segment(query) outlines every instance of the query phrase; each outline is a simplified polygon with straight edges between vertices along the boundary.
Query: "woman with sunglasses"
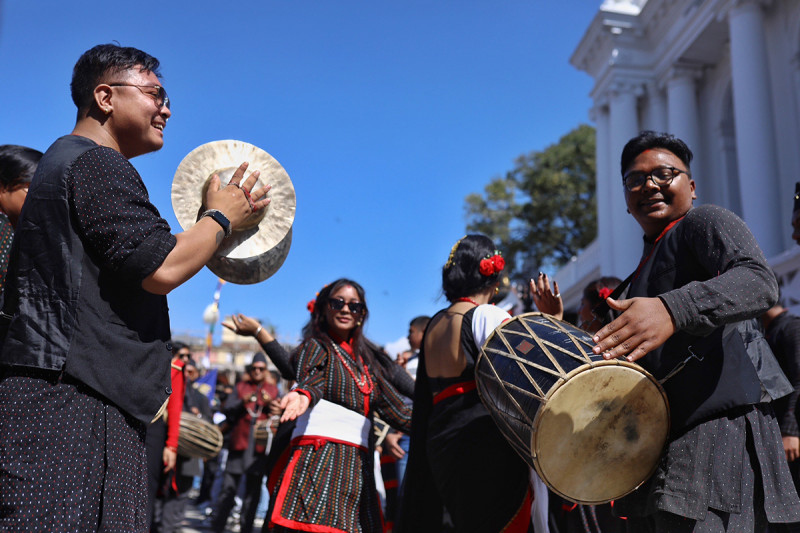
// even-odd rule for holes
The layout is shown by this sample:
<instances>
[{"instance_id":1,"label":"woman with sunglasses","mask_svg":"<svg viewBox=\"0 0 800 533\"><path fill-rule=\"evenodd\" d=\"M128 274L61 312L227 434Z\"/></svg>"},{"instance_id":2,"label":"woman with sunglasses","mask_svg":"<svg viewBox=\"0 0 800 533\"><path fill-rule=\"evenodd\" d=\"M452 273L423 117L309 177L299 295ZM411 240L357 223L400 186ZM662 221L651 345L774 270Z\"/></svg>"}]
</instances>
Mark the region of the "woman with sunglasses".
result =
<instances>
[{"instance_id":1,"label":"woman with sunglasses","mask_svg":"<svg viewBox=\"0 0 800 533\"><path fill-rule=\"evenodd\" d=\"M479 398L474 377L476 361L482 344L492 330L511 316L504 311L489 304L498 287L505 262L491 239L482 235L467 235L455 244L442 271L442 289L450 304L431 319L425 332L419 356L409 457L397 530L404 533L431 533L443 530L443 509L447 510L456 532L530 532L532 527L531 512L532 502L531 479L537 481L535 521L538 533L546 530L547 490L538 478L529 478L530 469L503 437ZM550 296L549 282L542 276L530 282L532 292Z\"/></svg>"},{"instance_id":2,"label":"woman with sunglasses","mask_svg":"<svg viewBox=\"0 0 800 533\"><path fill-rule=\"evenodd\" d=\"M368 314L363 287L351 280L339 279L322 289L311 307L312 315L303 332L303 341L293 357L298 386L282 400L282 422L296 420L291 442L269 479L271 498L265 529L275 532L286 531L368 532L382 531L383 525L374 476L374 437L371 422L374 413L398 430L409 431L411 414L402 397L384 375L363 333L363 326Z\"/></svg>"}]
</instances>

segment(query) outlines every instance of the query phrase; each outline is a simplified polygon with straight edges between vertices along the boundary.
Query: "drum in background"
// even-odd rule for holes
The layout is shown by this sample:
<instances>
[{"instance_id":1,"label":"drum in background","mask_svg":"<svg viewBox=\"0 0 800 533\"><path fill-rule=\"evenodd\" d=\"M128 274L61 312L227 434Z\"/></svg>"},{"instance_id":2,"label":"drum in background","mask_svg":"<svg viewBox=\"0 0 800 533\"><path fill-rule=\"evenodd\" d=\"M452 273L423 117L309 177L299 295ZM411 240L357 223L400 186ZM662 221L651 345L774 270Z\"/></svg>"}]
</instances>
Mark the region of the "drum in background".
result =
<instances>
[{"instance_id":1,"label":"drum in background","mask_svg":"<svg viewBox=\"0 0 800 533\"><path fill-rule=\"evenodd\" d=\"M187 457L206 459L210 459L217 456L222 447L223 441L223 437L221 432L217 426L202 419L190 413L182 412L181 415L178 445L178 454Z\"/></svg>"},{"instance_id":2,"label":"drum in background","mask_svg":"<svg viewBox=\"0 0 800 533\"><path fill-rule=\"evenodd\" d=\"M271 417L257 422L254 427L254 437L256 445L267 447L271 444L272 438L275 434L279 425L280 417L276 416Z\"/></svg>"},{"instance_id":3,"label":"drum in background","mask_svg":"<svg viewBox=\"0 0 800 533\"><path fill-rule=\"evenodd\" d=\"M486 341L476 365L476 382L481 399L504 435L517 452L536 470L540 477L554 492L574 502L588 504L598 504L622 497L634 490L653 473L661 456L669 430L669 409L665 393L659 383L639 365L619 360L607 361L592 352L593 343L589 334L569 324L540 313L526 313L499 325Z\"/></svg>"},{"instance_id":4,"label":"drum in background","mask_svg":"<svg viewBox=\"0 0 800 533\"><path fill-rule=\"evenodd\" d=\"M375 447L381 446L386 437L390 433L391 428L386 422L379 418L380 417L375 416L373 420L373 431L375 435L376 440Z\"/></svg>"}]
</instances>

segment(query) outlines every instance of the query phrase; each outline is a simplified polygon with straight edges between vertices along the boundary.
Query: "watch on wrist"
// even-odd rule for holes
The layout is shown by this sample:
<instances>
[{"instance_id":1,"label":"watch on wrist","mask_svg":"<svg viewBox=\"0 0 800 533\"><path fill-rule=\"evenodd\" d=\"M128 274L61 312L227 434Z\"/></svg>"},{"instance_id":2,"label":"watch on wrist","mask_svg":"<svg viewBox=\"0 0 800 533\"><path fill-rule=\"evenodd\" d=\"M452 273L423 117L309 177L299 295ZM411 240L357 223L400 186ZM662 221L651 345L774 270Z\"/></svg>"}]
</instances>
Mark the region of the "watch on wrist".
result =
<instances>
[{"instance_id":1,"label":"watch on wrist","mask_svg":"<svg viewBox=\"0 0 800 533\"><path fill-rule=\"evenodd\" d=\"M211 218L221 226L224 232L225 237L229 237L232 232L229 219L220 211L215 209L209 209L201 214L200 219L207 217Z\"/></svg>"}]
</instances>

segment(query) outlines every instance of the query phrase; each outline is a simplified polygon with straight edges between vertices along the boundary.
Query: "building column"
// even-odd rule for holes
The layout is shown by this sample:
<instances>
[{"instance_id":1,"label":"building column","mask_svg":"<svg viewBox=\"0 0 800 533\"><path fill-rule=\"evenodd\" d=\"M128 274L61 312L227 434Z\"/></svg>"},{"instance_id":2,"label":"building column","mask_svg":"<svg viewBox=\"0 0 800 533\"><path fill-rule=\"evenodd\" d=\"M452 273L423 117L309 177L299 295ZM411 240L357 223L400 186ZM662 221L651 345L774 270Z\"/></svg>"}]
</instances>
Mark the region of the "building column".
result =
<instances>
[{"instance_id":1,"label":"building column","mask_svg":"<svg viewBox=\"0 0 800 533\"><path fill-rule=\"evenodd\" d=\"M656 81L649 82L646 87L647 101L647 121L643 124L643 128L659 132L663 132L668 131L668 121L667 106L663 92Z\"/></svg>"},{"instance_id":2,"label":"building column","mask_svg":"<svg viewBox=\"0 0 800 533\"><path fill-rule=\"evenodd\" d=\"M626 143L639 132L639 126L637 108L637 99L642 93L641 83L615 83L609 92L609 129L610 133L608 146L609 168L609 179L608 187L611 229L607 241L600 241L608 244L604 249L603 275L614 275L623 279L635 269L641 255L643 233L639 225L627 211L619 163L622 151Z\"/></svg>"},{"instance_id":3,"label":"building column","mask_svg":"<svg viewBox=\"0 0 800 533\"><path fill-rule=\"evenodd\" d=\"M668 117L668 132L683 140L689 147L695 156L691 164L692 175L703 178L703 162L700 156L703 152L700 132L696 82L702 75L702 69L696 66L676 65L669 70L667 83ZM698 186L701 193L704 183L700 179Z\"/></svg>"},{"instance_id":4,"label":"building column","mask_svg":"<svg viewBox=\"0 0 800 533\"><path fill-rule=\"evenodd\" d=\"M597 240L602 250L607 248L613 234L612 199L612 180L610 156L610 144L609 111L607 102L598 102L590 112L590 118L596 123L596 197L598 228ZM601 272L609 272L613 266L607 262L607 257L601 254L601 262L600 266Z\"/></svg>"},{"instance_id":5,"label":"building column","mask_svg":"<svg viewBox=\"0 0 800 533\"><path fill-rule=\"evenodd\" d=\"M783 250L780 228L791 221L780 219L780 197L773 111L762 6L766 3L762 0L735 0L728 17L730 35L733 90L733 101L740 186L743 217L767 257L776 255Z\"/></svg>"}]
</instances>

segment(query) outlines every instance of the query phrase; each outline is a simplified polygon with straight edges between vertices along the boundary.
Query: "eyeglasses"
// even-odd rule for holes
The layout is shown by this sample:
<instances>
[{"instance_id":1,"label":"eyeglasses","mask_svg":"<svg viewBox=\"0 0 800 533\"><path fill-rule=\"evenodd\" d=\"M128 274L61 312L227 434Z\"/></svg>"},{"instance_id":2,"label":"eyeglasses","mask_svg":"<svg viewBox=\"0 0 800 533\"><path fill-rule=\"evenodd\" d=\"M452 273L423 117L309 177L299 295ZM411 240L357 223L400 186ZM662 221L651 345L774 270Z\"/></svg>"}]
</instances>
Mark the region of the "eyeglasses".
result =
<instances>
[{"instance_id":1,"label":"eyeglasses","mask_svg":"<svg viewBox=\"0 0 800 533\"><path fill-rule=\"evenodd\" d=\"M674 179L682 173L689 176L689 172L670 166L663 166L654 168L648 172L640 171L634 171L629 173L623 177L623 183L627 190L631 192L635 192L641 189L648 179L652 180L655 185L661 187L669 186Z\"/></svg>"},{"instance_id":2,"label":"eyeglasses","mask_svg":"<svg viewBox=\"0 0 800 533\"><path fill-rule=\"evenodd\" d=\"M159 110L165 105L170 110L170 100L164 88L158 85L142 85L119 83L107 84L112 87L134 87L144 94L153 98ZM156 93L142 90L146 88L151 89L155 89Z\"/></svg>"},{"instance_id":3,"label":"eyeglasses","mask_svg":"<svg viewBox=\"0 0 800 533\"><path fill-rule=\"evenodd\" d=\"M332 299L328 299L328 303L331 309L337 311L342 310L346 304L352 314L359 314L363 313L366 309L365 303L359 302L346 302L340 298Z\"/></svg>"}]
</instances>

